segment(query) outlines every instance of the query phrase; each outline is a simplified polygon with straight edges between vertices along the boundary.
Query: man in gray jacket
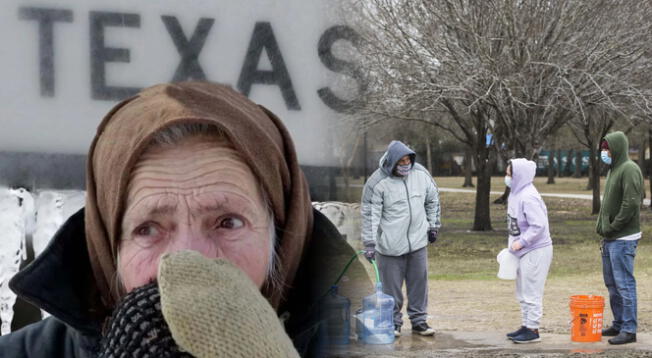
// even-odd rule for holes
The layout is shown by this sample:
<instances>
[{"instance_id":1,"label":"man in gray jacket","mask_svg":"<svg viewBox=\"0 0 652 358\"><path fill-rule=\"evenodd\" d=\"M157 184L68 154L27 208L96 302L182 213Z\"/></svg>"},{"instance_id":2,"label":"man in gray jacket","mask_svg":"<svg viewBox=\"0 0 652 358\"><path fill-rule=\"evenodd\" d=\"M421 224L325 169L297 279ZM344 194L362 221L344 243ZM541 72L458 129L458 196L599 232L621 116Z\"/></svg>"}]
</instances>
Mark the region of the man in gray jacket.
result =
<instances>
[{"instance_id":1,"label":"man in gray jacket","mask_svg":"<svg viewBox=\"0 0 652 358\"><path fill-rule=\"evenodd\" d=\"M395 335L399 337L402 321L401 307L403 303L402 287L404 280L407 288L408 303L407 310L414 333L426 336L434 335L435 331L426 323L428 290L427 281L427 271L428 259L426 246L436 241L440 225L440 207L438 189L430 173L420 164L415 163L416 153L400 141L392 141L379 163L379 168L372 175L366 183L363 190L361 210L363 223L362 238L365 249L365 255L370 261L376 257L384 292L395 299L394 315Z\"/></svg>"}]
</instances>

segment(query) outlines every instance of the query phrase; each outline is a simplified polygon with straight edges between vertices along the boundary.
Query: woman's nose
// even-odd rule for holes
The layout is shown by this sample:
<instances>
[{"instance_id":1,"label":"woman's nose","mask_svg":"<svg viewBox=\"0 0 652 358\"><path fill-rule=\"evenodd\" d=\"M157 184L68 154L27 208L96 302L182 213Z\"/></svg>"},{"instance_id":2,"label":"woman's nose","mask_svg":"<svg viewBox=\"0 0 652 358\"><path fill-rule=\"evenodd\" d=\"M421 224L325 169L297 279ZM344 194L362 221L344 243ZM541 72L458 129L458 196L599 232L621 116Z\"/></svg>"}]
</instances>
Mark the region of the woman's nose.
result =
<instances>
[{"instance_id":1,"label":"woman's nose","mask_svg":"<svg viewBox=\"0 0 652 358\"><path fill-rule=\"evenodd\" d=\"M201 233L190 230L180 230L173 240L172 244L167 252L175 252L183 250L189 250L199 252L204 256L210 258L217 258L223 256L218 243L205 235Z\"/></svg>"}]
</instances>

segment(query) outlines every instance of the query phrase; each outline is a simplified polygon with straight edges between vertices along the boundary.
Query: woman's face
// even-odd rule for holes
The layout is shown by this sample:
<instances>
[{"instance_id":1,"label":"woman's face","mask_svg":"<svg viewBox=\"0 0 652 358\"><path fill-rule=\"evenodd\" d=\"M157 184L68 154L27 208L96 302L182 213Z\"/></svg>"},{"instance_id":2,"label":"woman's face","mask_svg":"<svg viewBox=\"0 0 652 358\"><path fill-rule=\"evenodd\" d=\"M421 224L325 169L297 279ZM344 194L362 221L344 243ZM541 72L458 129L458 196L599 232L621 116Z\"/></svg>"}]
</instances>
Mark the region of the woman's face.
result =
<instances>
[{"instance_id":1,"label":"woman's face","mask_svg":"<svg viewBox=\"0 0 652 358\"><path fill-rule=\"evenodd\" d=\"M122 222L118 262L118 274L127 292L156 279L160 257L164 254L181 250L194 250L210 258L225 258L245 272L257 286L261 287L266 278L270 262L272 241L269 214L262 197L258 183L249 167L227 141L217 141L213 138L194 137L182 141L176 146L155 147L143 154L132 172L128 189L127 206Z\"/></svg>"}]
</instances>

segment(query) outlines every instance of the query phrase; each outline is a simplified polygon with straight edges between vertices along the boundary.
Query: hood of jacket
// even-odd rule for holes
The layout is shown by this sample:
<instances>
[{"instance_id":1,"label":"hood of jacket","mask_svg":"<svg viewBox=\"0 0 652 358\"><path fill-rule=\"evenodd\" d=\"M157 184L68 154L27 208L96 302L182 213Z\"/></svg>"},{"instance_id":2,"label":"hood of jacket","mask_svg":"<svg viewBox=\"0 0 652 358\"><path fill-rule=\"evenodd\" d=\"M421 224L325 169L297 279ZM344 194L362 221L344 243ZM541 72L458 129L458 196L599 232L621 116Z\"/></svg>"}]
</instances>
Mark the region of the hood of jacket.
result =
<instances>
[{"instance_id":1,"label":"hood of jacket","mask_svg":"<svg viewBox=\"0 0 652 358\"><path fill-rule=\"evenodd\" d=\"M629 160L629 145L628 140L625 134L621 131L617 131L612 133L607 134L603 139L607 141L612 158L612 167L616 167L624 163Z\"/></svg>"},{"instance_id":2,"label":"hood of jacket","mask_svg":"<svg viewBox=\"0 0 652 358\"><path fill-rule=\"evenodd\" d=\"M416 155L416 153L406 145L400 141L395 140L390 143L386 151L381 158L379 162L379 166L383 173L388 176L392 176L395 168L399 160L403 157L407 155L410 157L411 163L411 167L414 167Z\"/></svg>"},{"instance_id":3,"label":"hood of jacket","mask_svg":"<svg viewBox=\"0 0 652 358\"><path fill-rule=\"evenodd\" d=\"M535 177L536 173L536 163L532 161L522 158L519 158L511 160L512 174L511 192L516 193L520 191L527 186L532 183Z\"/></svg>"}]
</instances>

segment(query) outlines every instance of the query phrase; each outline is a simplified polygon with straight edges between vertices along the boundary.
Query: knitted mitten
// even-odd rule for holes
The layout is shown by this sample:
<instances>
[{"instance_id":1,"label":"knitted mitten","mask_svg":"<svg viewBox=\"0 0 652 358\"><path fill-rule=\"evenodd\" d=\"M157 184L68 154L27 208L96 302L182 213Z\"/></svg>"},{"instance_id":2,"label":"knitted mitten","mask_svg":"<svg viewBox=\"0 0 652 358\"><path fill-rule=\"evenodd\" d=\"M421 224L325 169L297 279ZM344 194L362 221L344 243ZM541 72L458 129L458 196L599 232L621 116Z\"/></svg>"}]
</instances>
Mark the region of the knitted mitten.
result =
<instances>
[{"instance_id":1,"label":"knitted mitten","mask_svg":"<svg viewBox=\"0 0 652 358\"><path fill-rule=\"evenodd\" d=\"M176 342L183 349L198 358L219 357L295 357L299 356L272 307L248 276L229 262L222 259L208 259L193 251L183 251L164 255L160 261L158 280L161 297L162 312Z\"/></svg>"}]
</instances>

